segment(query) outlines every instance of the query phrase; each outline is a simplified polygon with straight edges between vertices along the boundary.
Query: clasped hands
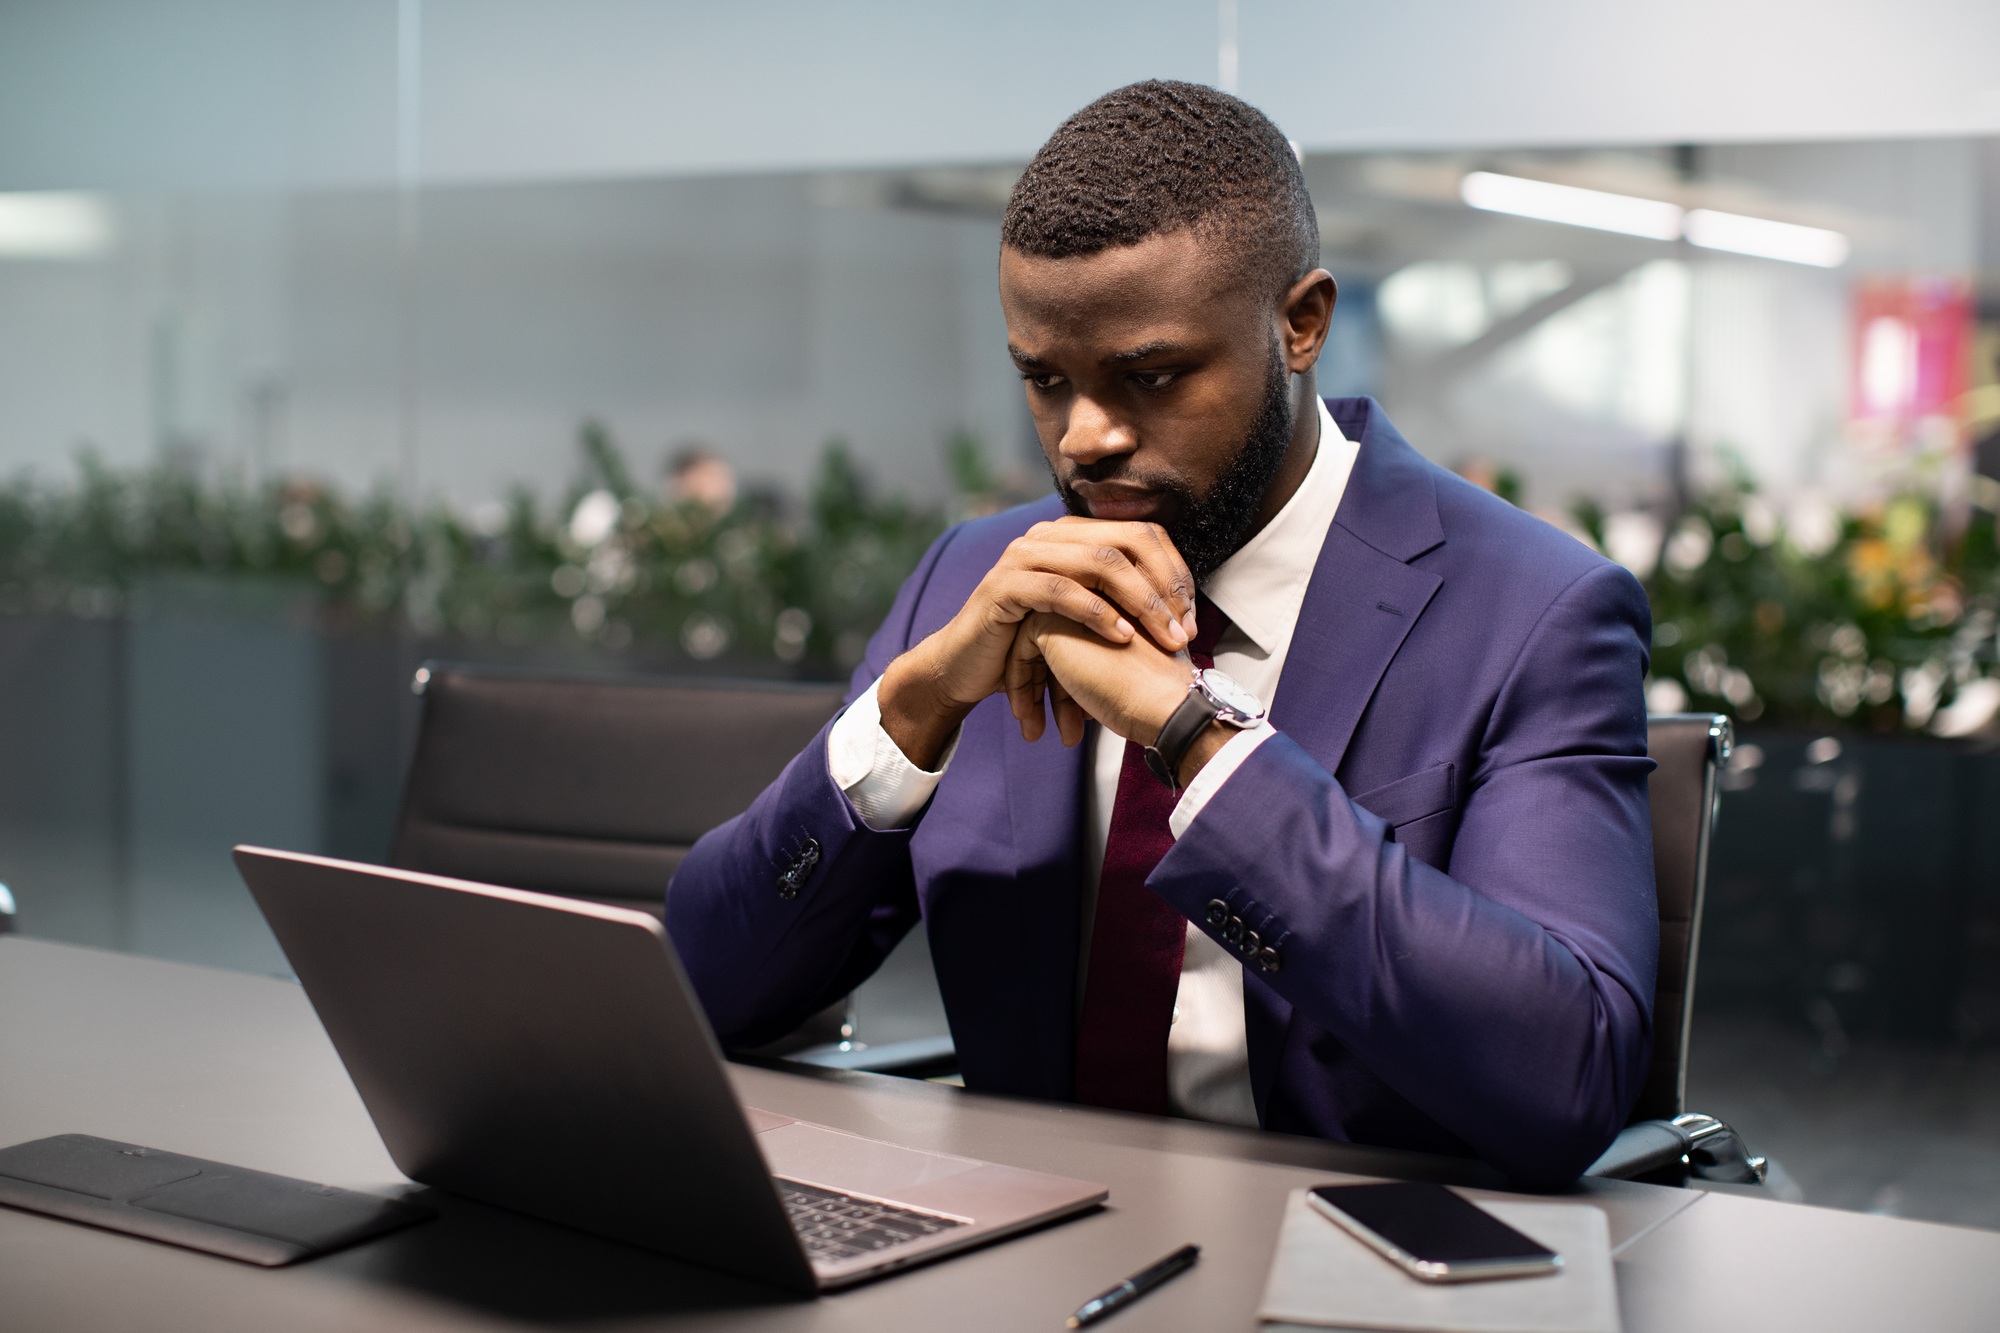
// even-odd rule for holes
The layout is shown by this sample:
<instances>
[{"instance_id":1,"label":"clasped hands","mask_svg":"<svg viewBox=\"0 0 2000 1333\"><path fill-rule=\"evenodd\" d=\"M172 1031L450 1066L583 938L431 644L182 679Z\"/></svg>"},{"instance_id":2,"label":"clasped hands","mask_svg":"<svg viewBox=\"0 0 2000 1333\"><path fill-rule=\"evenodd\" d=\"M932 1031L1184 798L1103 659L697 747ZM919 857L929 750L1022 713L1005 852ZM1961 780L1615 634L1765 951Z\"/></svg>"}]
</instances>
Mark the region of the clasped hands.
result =
<instances>
[{"instance_id":1,"label":"clasped hands","mask_svg":"<svg viewBox=\"0 0 2000 1333\"><path fill-rule=\"evenodd\" d=\"M1158 524L1066 517L1038 524L1012 543L951 621L891 663L877 690L885 729L912 762L931 769L968 712L991 694L1005 692L1025 740L1039 740L1046 727L1045 697L1065 745L1080 743L1089 718L1128 740L1149 745L1187 694L1191 667L1182 652L1195 633L1195 582L1186 565ZM1209 747L1198 746L1189 756L1195 770L1206 760Z\"/></svg>"}]
</instances>

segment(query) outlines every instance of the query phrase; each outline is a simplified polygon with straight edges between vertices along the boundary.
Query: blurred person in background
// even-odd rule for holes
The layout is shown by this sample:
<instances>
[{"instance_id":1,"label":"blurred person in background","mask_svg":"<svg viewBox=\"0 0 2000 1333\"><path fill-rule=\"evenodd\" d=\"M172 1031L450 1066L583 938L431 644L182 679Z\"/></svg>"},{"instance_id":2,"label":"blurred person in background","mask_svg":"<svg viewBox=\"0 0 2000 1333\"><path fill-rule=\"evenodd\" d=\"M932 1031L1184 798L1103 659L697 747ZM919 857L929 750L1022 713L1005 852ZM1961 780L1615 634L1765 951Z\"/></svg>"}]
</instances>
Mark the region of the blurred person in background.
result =
<instances>
[{"instance_id":1,"label":"blurred person in background","mask_svg":"<svg viewBox=\"0 0 2000 1333\"><path fill-rule=\"evenodd\" d=\"M734 509L738 496L738 486L734 471L726 461L701 445L688 445L677 450L669 462L667 473L667 498L670 504L698 503L718 516L726 515Z\"/></svg>"},{"instance_id":2,"label":"blurred person in background","mask_svg":"<svg viewBox=\"0 0 2000 1333\"><path fill-rule=\"evenodd\" d=\"M909 928L925 925L967 1087L1483 1158L1527 1184L1561 1184L1580 1173L1622 1128L1648 1066L1657 942L1645 757L1646 600L1625 570L1414 452L1371 399L1318 399L1314 371L1337 297L1299 165L1281 132L1254 107L1204 86L1151 81L1106 94L1058 128L1017 182L1003 222L999 277L1009 342L1059 494L951 528L912 574L853 677L849 705L746 813L700 840L667 893L666 922L723 1042L739 1049L774 1039L866 979Z\"/></svg>"}]
</instances>

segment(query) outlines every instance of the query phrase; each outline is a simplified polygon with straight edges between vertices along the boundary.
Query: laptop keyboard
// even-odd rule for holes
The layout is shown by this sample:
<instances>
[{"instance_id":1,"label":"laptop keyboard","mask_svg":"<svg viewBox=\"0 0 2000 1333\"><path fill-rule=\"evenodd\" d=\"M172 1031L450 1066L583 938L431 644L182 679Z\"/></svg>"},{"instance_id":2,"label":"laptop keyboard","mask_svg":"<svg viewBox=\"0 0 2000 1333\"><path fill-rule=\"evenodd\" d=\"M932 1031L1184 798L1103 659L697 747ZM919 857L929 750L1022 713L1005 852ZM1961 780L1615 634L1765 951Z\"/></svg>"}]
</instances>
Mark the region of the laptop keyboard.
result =
<instances>
[{"instance_id":1,"label":"laptop keyboard","mask_svg":"<svg viewBox=\"0 0 2000 1333\"><path fill-rule=\"evenodd\" d=\"M833 1261L878 1252L964 1225L956 1219L856 1197L782 1178L777 1181L794 1230L803 1242L811 1259Z\"/></svg>"}]
</instances>

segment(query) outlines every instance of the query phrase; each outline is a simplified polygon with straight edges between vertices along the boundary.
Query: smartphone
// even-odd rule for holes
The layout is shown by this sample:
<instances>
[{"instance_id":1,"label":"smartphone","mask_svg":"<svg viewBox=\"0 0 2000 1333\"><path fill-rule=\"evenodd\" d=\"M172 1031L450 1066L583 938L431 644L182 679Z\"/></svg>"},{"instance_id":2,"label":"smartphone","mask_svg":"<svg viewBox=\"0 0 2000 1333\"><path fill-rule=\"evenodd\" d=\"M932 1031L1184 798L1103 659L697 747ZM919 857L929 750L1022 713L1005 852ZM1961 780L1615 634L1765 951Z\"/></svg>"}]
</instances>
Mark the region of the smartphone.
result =
<instances>
[{"instance_id":1,"label":"smartphone","mask_svg":"<svg viewBox=\"0 0 2000 1333\"><path fill-rule=\"evenodd\" d=\"M1457 1282L1543 1275L1555 1272L1562 1264L1561 1257L1446 1187L1426 1182L1320 1186L1309 1191L1308 1202L1318 1211L1418 1279L1430 1282Z\"/></svg>"}]
</instances>

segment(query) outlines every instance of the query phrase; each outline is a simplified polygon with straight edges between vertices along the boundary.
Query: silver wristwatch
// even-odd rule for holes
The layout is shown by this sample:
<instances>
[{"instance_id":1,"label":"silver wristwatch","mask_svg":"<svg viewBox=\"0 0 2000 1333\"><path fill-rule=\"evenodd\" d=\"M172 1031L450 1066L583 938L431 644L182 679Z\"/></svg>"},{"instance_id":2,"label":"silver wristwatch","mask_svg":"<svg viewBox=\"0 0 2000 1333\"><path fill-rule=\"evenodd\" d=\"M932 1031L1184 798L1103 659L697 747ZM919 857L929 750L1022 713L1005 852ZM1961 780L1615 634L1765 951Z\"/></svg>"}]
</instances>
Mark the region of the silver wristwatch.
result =
<instances>
[{"instance_id":1,"label":"silver wristwatch","mask_svg":"<svg viewBox=\"0 0 2000 1333\"><path fill-rule=\"evenodd\" d=\"M1259 724L1267 716L1264 704L1249 689L1225 673L1212 668L1195 671L1185 699L1164 724L1154 744L1145 749L1144 757L1150 771L1169 787L1178 790L1180 765L1193 741L1212 723L1243 731Z\"/></svg>"}]
</instances>

